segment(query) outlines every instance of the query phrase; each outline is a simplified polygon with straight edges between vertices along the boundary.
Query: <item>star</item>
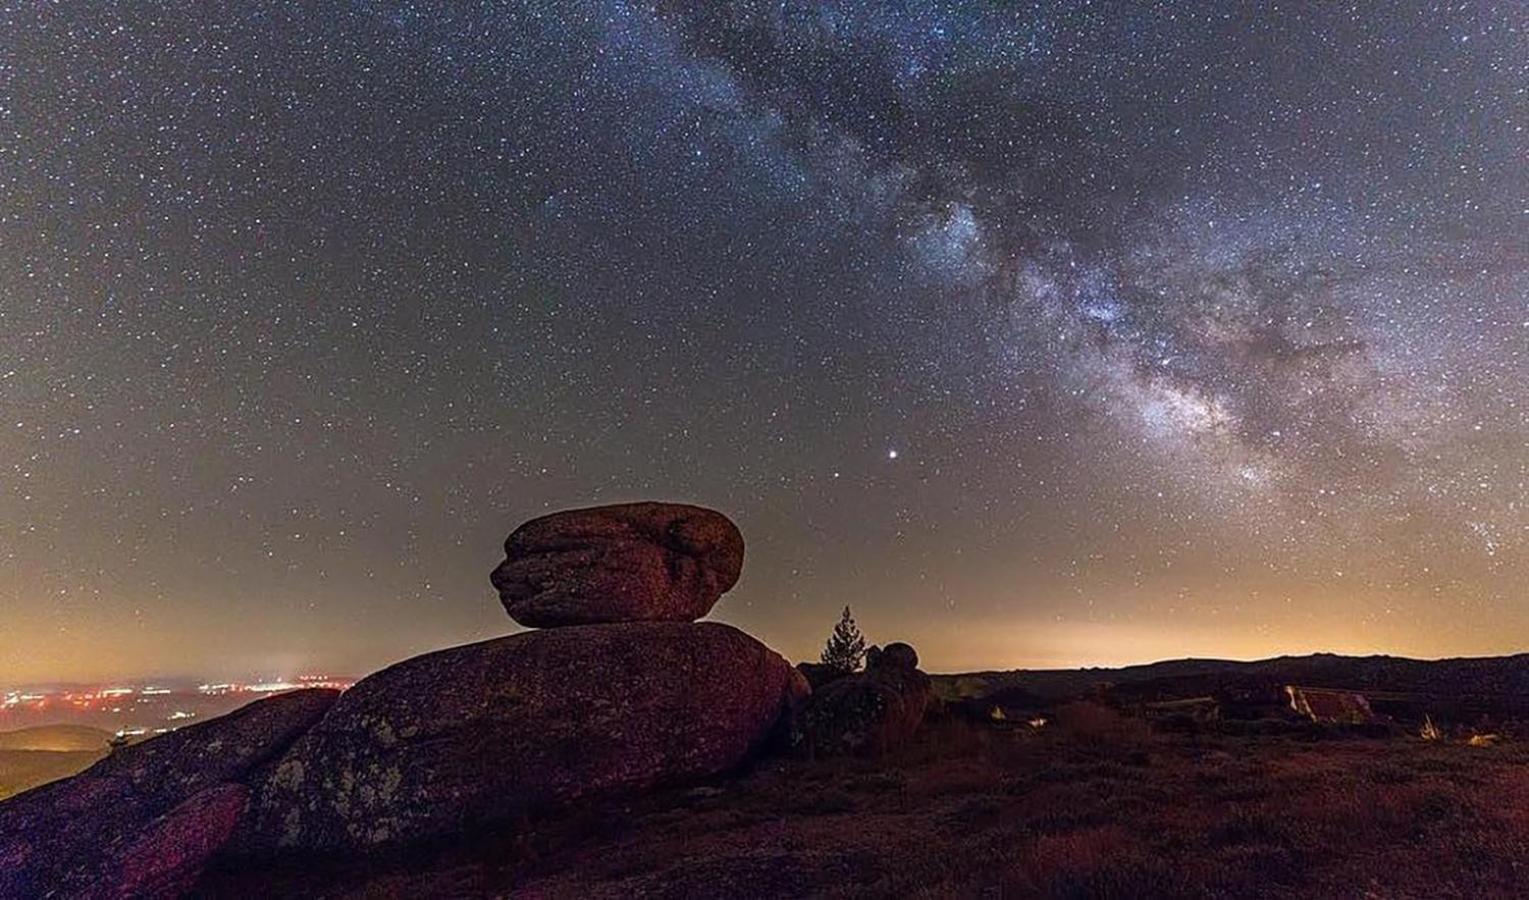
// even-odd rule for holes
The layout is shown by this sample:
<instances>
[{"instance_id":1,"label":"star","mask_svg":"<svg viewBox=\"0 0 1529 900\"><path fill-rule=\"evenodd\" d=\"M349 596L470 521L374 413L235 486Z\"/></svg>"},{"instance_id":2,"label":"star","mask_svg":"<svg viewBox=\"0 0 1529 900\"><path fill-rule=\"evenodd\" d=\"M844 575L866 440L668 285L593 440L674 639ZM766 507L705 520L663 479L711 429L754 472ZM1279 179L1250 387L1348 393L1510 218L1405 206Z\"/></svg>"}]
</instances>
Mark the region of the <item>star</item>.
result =
<instances>
[{"instance_id":1,"label":"star","mask_svg":"<svg viewBox=\"0 0 1529 900\"><path fill-rule=\"evenodd\" d=\"M1145 653L1276 654L1373 617L1377 647L1434 656L1519 650L1529 554L1526 304L1523 28L1513 4L1263 5L1235 17L1149 4L803 3L408 5L385 0L327 12L213 1L191 22L112 4L15 4L0 13L4 34L23 35L1 65L0 442L0 684L185 670L208 681L242 680L292 658L359 674L418 650L491 636L483 573L513 524L558 508L645 498L687 500L725 510L760 551L718 610L796 658L812 658L848 584L866 598L863 622L907 622L959 589L934 669L1134 659ZM885 478L857 477L844 461L881 455ZM1079 610L1103 624L1080 639Z\"/></svg>"}]
</instances>

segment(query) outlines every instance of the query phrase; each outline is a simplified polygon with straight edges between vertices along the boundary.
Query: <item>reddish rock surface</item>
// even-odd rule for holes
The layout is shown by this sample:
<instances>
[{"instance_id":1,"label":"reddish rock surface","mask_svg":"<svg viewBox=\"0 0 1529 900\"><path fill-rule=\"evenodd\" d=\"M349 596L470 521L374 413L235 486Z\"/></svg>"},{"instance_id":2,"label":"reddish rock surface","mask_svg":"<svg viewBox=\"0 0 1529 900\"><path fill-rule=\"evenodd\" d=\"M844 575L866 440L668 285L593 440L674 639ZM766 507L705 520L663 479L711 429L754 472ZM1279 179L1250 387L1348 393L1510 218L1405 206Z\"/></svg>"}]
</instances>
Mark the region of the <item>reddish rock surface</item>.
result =
<instances>
[{"instance_id":1,"label":"reddish rock surface","mask_svg":"<svg viewBox=\"0 0 1529 900\"><path fill-rule=\"evenodd\" d=\"M579 798L716 774L735 768L766 742L805 684L786 661L761 643L732 627L715 623L642 622L540 630L428 654L393 666L360 682L278 762L255 796L245 832L236 840L240 851L358 849L452 835L485 823L509 821Z\"/></svg>"},{"instance_id":2,"label":"reddish rock surface","mask_svg":"<svg viewBox=\"0 0 1529 900\"><path fill-rule=\"evenodd\" d=\"M93 896L103 897L179 897L189 892L212 856L232 835L246 807L250 790L242 784L226 783L200 792L172 810L150 828L123 853L117 885Z\"/></svg>"},{"instance_id":3,"label":"reddish rock surface","mask_svg":"<svg viewBox=\"0 0 1529 900\"><path fill-rule=\"evenodd\" d=\"M525 627L545 627L652 620L690 622L705 616L723 594L735 584L742 569L744 546L740 532L725 515L691 505L648 502L570 510L535 519L518 527L505 542L507 558L491 575L508 615Z\"/></svg>"},{"instance_id":4,"label":"reddish rock surface","mask_svg":"<svg viewBox=\"0 0 1529 900\"><path fill-rule=\"evenodd\" d=\"M227 715L116 751L83 773L0 802L0 897L83 896L104 897L161 895L196 879L203 865L230 834L244 806L244 788L237 783L280 754L333 704L339 692L310 689L259 701Z\"/></svg>"}]
</instances>

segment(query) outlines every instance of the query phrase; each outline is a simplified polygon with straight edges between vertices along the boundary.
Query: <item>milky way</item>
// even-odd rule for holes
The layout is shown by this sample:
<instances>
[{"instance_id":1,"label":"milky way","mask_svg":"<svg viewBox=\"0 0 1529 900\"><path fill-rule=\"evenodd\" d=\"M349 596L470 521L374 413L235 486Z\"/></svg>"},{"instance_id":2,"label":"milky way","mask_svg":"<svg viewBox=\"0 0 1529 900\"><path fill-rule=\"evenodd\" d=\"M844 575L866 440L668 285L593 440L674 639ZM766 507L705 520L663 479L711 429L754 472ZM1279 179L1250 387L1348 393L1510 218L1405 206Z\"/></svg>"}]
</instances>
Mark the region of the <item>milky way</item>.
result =
<instances>
[{"instance_id":1,"label":"milky way","mask_svg":"<svg viewBox=\"0 0 1529 900\"><path fill-rule=\"evenodd\" d=\"M1520 3L590 3L428 4L0 4L0 683L143 673L243 675L320 668L359 672L412 652L509 631L485 577L509 528L551 508L650 497L706 502L736 518L750 544L743 582L716 610L795 657L810 656L846 602L874 640L912 639L934 669L1120 662L1190 654L1243 656L1318 649L1434 655L1521 650L1529 643L1529 512L1529 15Z\"/></svg>"}]
</instances>

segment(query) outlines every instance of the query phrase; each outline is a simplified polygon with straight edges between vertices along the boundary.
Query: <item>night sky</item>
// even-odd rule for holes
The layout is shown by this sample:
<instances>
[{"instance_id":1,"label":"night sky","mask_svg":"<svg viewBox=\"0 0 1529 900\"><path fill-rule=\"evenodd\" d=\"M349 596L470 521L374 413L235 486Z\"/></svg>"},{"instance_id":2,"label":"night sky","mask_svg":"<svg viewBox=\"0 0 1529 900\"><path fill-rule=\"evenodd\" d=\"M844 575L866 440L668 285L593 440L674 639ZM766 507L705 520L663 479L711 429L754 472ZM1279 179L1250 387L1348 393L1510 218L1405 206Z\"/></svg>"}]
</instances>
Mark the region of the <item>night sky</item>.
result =
<instances>
[{"instance_id":1,"label":"night sky","mask_svg":"<svg viewBox=\"0 0 1529 900\"><path fill-rule=\"evenodd\" d=\"M911 640L933 671L1335 650L1432 656L1529 650L1529 15L1523 3L739 2L435 4L0 3L0 684L69 679L359 672L428 649L512 632L487 579L516 523L556 508L646 498L698 501L733 516L749 543L743 581L713 612L795 658L813 657L846 602L872 641Z\"/></svg>"}]
</instances>

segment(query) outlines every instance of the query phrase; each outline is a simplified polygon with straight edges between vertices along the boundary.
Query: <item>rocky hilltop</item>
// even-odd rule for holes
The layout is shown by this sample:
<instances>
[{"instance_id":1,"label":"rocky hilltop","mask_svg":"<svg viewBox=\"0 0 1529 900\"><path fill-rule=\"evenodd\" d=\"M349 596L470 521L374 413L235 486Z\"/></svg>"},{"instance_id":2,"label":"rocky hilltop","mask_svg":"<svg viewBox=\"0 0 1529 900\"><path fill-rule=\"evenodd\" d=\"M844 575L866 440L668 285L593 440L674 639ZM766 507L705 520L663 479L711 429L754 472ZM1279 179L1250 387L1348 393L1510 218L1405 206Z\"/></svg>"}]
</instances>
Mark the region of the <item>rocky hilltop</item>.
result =
<instances>
[{"instance_id":1,"label":"rocky hilltop","mask_svg":"<svg viewBox=\"0 0 1529 900\"><path fill-rule=\"evenodd\" d=\"M0 804L0 896L173 897L193 891L208 865L247 870L320 856L365 858L384 849L423 847L552 815L572 803L724 775L772 752L821 755L882 753L906 739L921 722L930 687L910 646L898 644L877 652L867 672L828 679L817 702L803 673L756 639L726 624L700 621L741 576L744 540L732 522L716 511L672 503L637 503L560 512L527 522L512 532L491 579L509 616L532 631L419 656L375 673L346 692L302 691L255 703L227 716L118 751L85 772Z\"/></svg>"}]
</instances>

